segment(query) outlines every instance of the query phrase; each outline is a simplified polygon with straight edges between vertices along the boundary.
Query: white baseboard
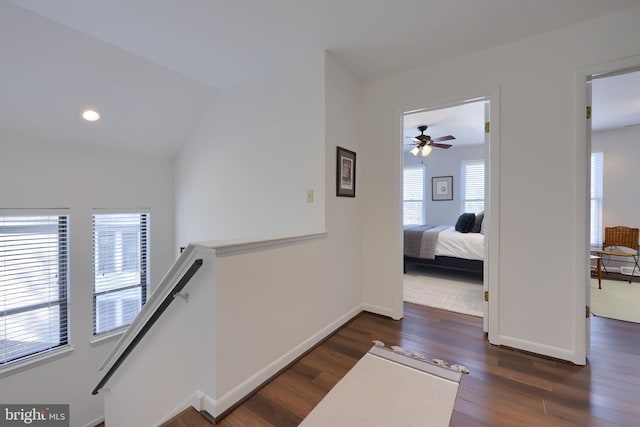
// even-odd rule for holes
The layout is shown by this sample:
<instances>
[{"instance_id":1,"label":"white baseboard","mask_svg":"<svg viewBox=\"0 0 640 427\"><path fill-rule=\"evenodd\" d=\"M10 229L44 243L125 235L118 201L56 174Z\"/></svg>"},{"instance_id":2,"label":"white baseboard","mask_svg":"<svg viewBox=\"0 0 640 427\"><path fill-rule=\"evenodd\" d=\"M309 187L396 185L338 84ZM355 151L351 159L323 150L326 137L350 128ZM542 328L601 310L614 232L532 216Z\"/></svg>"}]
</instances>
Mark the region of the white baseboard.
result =
<instances>
[{"instance_id":1,"label":"white baseboard","mask_svg":"<svg viewBox=\"0 0 640 427\"><path fill-rule=\"evenodd\" d=\"M201 405L200 411L205 411L211 415L213 415L216 408L216 403L214 399L207 395L203 395L201 399L200 405Z\"/></svg>"},{"instance_id":2,"label":"white baseboard","mask_svg":"<svg viewBox=\"0 0 640 427\"><path fill-rule=\"evenodd\" d=\"M575 361L576 356L575 352L569 349L556 347L520 339L508 336L500 335L499 340L500 345L526 351L533 353L564 360L577 364Z\"/></svg>"},{"instance_id":3,"label":"white baseboard","mask_svg":"<svg viewBox=\"0 0 640 427\"><path fill-rule=\"evenodd\" d=\"M370 304L363 304L362 307L363 310L371 313L380 315L392 318L394 318L394 313L392 309L390 308L378 306Z\"/></svg>"},{"instance_id":4,"label":"white baseboard","mask_svg":"<svg viewBox=\"0 0 640 427\"><path fill-rule=\"evenodd\" d=\"M153 427L157 427L165 423L179 414L189 407L192 407L200 412L202 409L202 403L205 398L208 398L204 392L197 390L187 397L180 403L175 406L171 411L166 414L158 421L151 426Z\"/></svg>"},{"instance_id":5,"label":"white baseboard","mask_svg":"<svg viewBox=\"0 0 640 427\"><path fill-rule=\"evenodd\" d=\"M358 305L342 316L280 357L275 361L247 379L217 400L210 399L207 403L206 411L215 417L221 416L221 414L248 395L296 359L350 320L363 310L362 305Z\"/></svg>"},{"instance_id":6,"label":"white baseboard","mask_svg":"<svg viewBox=\"0 0 640 427\"><path fill-rule=\"evenodd\" d=\"M105 419L104 415L83 425L82 427L94 427L101 423L105 421Z\"/></svg>"}]
</instances>

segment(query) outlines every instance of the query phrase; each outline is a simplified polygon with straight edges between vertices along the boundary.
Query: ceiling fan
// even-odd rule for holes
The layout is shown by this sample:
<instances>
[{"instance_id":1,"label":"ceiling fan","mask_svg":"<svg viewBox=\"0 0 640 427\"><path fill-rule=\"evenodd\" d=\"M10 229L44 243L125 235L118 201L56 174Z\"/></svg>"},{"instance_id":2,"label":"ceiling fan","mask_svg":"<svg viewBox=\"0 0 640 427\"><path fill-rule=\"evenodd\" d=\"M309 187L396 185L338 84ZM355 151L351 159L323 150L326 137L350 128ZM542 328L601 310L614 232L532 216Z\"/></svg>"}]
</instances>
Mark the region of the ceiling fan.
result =
<instances>
[{"instance_id":1,"label":"ceiling fan","mask_svg":"<svg viewBox=\"0 0 640 427\"><path fill-rule=\"evenodd\" d=\"M451 147L451 144L442 144L438 142L443 141L452 140L456 137L449 135L433 139L429 135L425 135L424 133L428 127L427 125L422 125L417 127L421 134L412 138L415 140L411 142L416 146L410 151L414 156L422 155L421 156L425 157L429 155L433 147L447 149Z\"/></svg>"}]
</instances>

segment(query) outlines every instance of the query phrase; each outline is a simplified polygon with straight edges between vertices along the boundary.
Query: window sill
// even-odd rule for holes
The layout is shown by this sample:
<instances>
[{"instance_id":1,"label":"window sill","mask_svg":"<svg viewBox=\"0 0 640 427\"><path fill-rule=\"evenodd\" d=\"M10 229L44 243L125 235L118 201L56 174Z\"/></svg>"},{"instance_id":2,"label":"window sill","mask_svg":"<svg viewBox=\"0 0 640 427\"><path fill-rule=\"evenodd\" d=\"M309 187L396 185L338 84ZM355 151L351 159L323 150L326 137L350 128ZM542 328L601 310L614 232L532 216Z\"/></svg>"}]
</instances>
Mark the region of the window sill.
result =
<instances>
[{"instance_id":1,"label":"window sill","mask_svg":"<svg viewBox=\"0 0 640 427\"><path fill-rule=\"evenodd\" d=\"M128 326L126 326L106 333L95 336L89 341L92 346L96 346L114 340L119 339L126 330Z\"/></svg>"},{"instance_id":2,"label":"window sill","mask_svg":"<svg viewBox=\"0 0 640 427\"><path fill-rule=\"evenodd\" d=\"M69 355L74 351L73 347L69 345L65 346L27 357L8 364L0 368L0 378L8 376L58 359Z\"/></svg>"}]
</instances>

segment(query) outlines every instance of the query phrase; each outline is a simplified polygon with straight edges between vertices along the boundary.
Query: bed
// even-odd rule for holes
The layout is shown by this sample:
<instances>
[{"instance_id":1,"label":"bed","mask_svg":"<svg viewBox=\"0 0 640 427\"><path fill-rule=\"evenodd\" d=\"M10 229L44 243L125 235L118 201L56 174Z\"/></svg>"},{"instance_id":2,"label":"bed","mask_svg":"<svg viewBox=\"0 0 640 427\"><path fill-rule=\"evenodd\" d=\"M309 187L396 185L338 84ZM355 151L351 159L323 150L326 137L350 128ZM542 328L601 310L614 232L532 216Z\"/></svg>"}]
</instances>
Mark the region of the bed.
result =
<instances>
[{"instance_id":1,"label":"bed","mask_svg":"<svg viewBox=\"0 0 640 427\"><path fill-rule=\"evenodd\" d=\"M466 232L456 231L457 226L411 225L405 225L404 230L404 255L405 273L407 263L474 272L483 274L484 242L484 234L480 232Z\"/></svg>"}]
</instances>

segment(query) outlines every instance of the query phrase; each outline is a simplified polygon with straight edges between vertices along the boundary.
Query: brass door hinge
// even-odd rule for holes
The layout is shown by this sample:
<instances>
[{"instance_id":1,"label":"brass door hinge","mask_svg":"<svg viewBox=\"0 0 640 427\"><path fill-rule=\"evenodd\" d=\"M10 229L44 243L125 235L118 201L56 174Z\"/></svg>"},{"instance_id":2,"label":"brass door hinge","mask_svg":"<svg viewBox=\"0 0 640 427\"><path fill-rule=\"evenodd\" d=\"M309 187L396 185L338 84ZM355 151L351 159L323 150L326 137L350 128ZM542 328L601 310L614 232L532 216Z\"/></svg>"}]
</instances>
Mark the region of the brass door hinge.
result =
<instances>
[{"instance_id":1,"label":"brass door hinge","mask_svg":"<svg viewBox=\"0 0 640 427\"><path fill-rule=\"evenodd\" d=\"M590 316L590 307L588 306L586 306L586 318L589 318Z\"/></svg>"},{"instance_id":2,"label":"brass door hinge","mask_svg":"<svg viewBox=\"0 0 640 427\"><path fill-rule=\"evenodd\" d=\"M489 133L490 131L490 122L485 122L485 133Z\"/></svg>"},{"instance_id":3,"label":"brass door hinge","mask_svg":"<svg viewBox=\"0 0 640 427\"><path fill-rule=\"evenodd\" d=\"M591 119L592 112L591 111L591 106L587 106L586 109L586 117L587 119Z\"/></svg>"},{"instance_id":4,"label":"brass door hinge","mask_svg":"<svg viewBox=\"0 0 640 427\"><path fill-rule=\"evenodd\" d=\"M487 302L489 301L489 291L484 291L484 301Z\"/></svg>"}]
</instances>

